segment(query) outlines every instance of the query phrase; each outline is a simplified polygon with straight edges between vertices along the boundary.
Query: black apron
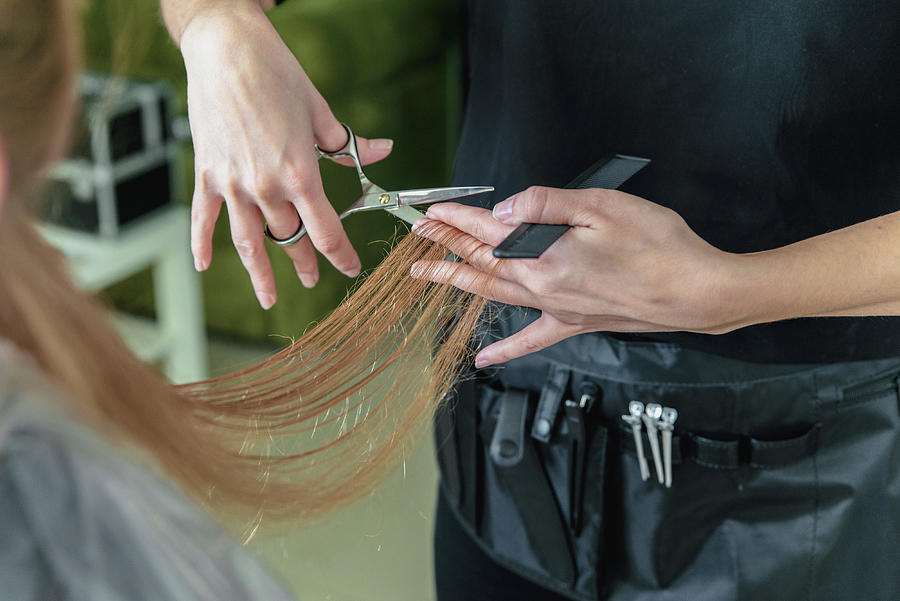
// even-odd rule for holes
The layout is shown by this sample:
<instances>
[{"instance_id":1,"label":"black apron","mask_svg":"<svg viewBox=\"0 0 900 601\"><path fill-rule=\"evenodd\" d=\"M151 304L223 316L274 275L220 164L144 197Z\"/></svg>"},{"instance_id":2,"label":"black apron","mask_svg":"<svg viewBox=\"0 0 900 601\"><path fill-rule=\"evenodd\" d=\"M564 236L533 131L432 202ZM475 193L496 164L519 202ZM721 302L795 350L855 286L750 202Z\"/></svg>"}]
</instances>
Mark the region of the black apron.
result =
<instances>
[{"instance_id":1,"label":"black apron","mask_svg":"<svg viewBox=\"0 0 900 601\"><path fill-rule=\"evenodd\" d=\"M758 364L725 358L662 342L626 342L601 334L585 334L464 380L439 413L435 429L444 496L462 526L494 561L525 578L572 599L796 600L801 599L896 599L900 594L900 451L897 380L900 358L825 364ZM658 482L647 429L642 423L640 443L649 465L650 479L642 480L632 427L622 419L633 400L677 409L672 440L671 489ZM491 337L506 337L535 317L538 313L505 306L493 323Z\"/></svg>"}]
</instances>

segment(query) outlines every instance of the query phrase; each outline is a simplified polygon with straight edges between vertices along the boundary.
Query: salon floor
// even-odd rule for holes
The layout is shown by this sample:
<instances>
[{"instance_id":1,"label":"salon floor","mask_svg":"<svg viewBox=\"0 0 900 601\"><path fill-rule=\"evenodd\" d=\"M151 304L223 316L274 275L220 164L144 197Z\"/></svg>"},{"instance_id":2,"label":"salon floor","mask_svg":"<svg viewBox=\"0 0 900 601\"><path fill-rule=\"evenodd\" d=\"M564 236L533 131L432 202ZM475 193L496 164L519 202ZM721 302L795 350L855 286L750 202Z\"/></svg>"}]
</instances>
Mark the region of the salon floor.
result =
<instances>
[{"instance_id":1,"label":"salon floor","mask_svg":"<svg viewBox=\"0 0 900 601\"><path fill-rule=\"evenodd\" d=\"M428 601L433 599L431 537L437 480L432 441L428 439L421 443L406 463L405 469L396 474L368 499L337 513L319 524L285 536L252 543L301 601ZM211 375L218 375L249 364L267 354L271 349L212 339L209 345Z\"/></svg>"}]
</instances>

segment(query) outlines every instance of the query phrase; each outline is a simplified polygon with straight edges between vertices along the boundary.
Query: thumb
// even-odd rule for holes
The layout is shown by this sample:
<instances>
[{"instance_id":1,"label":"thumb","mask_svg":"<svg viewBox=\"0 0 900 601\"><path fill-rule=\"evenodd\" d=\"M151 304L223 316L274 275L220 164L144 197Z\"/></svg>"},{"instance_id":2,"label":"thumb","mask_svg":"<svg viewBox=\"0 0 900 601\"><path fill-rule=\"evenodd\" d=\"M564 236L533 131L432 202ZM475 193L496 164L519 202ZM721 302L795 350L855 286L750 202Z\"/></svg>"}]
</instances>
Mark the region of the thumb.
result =
<instances>
[{"instance_id":1,"label":"thumb","mask_svg":"<svg viewBox=\"0 0 900 601\"><path fill-rule=\"evenodd\" d=\"M591 209L596 206L595 190L570 190L533 186L497 204L493 209L492 214L495 219L507 225L517 225L521 223L534 223L588 226Z\"/></svg>"},{"instance_id":2,"label":"thumb","mask_svg":"<svg viewBox=\"0 0 900 601\"><path fill-rule=\"evenodd\" d=\"M384 138L368 139L357 136L357 146L361 163L367 165L382 160L391 153L393 145L393 140ZM352 160L348 163L352 166Z\"/></svg>"},{"instance_id":3,"label":"thumb","mask_svg":"<svg viewBox=\"0 0 900 601\"><path fill-rule=\"evenodd\" d=\"M384 138L369 139L356 135L357 149L362 166L377 162L385 158L391 153L393 146L393 140ZM353 167L354 163L352 159L345 157L333 160L343 166ZM346 131L342 129L344 138L345 146L347 137Z\"/></svg>"},{"instance_id":4,"label":"thumb","mask_svg":"<svg viewBox=\"0 0 900 601\"><path fill-rule=\"evenodd\" d=\"M580 333L576 326L566 324L543 312L542 316L518 332L483 349L475 357L475 367L482 368L493 364L502 363L544 349L562 340Z\"/></svg>"},{"instance_id":5,"label":"thumb","mask_svg":"<svg viewBox=\"0 0 900 601\"><path fill-rule=\"evenodd\" d=\"M316 141L320 148L331 151L335 151L343 148L348 144L347 133L343 126L329 110L324 110L324 115L319 115L315 121L315 135ZM390 154L393 146L393 140L381 138L375 139L369 139L356 135L356 143L361 163L365 165L382 160ZM353 160L347 158L335 159L338 164L346 166L354 166Z\"/></svg>"},{"instance_id":6,"label":"thumb","mask_svg":"<svg viewBox=\"0 0 900 601\"><path fill-rule=\"evenodd\" d=\"M366 165L382 160L391 153L393 145L393 140L380 138L376 139L368 139L356 135L357 147L361 164ZM345 158L333 159L336 163L345 166L351 167L355 164L352 159L344 157Z\"/></svg>"}]
</instances>

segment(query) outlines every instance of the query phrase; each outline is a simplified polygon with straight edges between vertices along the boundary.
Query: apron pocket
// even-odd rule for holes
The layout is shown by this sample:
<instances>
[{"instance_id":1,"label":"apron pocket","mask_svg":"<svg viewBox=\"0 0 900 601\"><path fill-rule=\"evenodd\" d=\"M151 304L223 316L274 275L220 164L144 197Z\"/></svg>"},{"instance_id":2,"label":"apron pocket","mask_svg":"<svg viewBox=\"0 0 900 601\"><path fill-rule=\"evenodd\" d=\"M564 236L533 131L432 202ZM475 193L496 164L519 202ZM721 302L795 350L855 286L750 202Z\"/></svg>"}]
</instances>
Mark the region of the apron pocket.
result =
<instances>
[{"instance_id":1,"label":"apron pocket","mask_svg":"<svg viewBox=\"0 0 900 601\"><path fill-rule=\"evenodd\" d=\"M706 567L720 569L723 562L732 564L736 572L759 570L768 575L766 587L776 584L780 574L785 576L785 585L796 580L796 569L806 569L812 554L814 521L817 493L814 459L819 443L821 424L800 424L782 439L764 439L748 434L720 434L677 431L672 438L672 484L670 489L658 483L653 455L646 427L642 428L640 439L649 467L649 477L645 482L639 469L637 448L632 428L623 423L618 430L621 452L621 491L618 495L623 526L622 551L634 572L630 576L653 588L667 587L688 572L703 572ZM749 557L760 540L769 540L756 558ZM799 564L778 567L770 564L801 557ZM666 403L678 407L678 399L663 397ZM798 545L809 547L809 553L797 554ZM786 552L782 557L778 550L783 546ZM641 522L641 527L628 527Z\"/></svg>"},{"instance_id":2,"label":"apron pocket","mask_svg":"<svg viewBox=\"0 0 900 601\"><path fill-rule=\"evenodd\" d=\"M569 398L568 387L559 384L559 375L551 373L552 387L561 398L555 404L559 412L549 420L553 425L550 435L541 428L541 439L534 435L535 419L546 419L548 414L540 409L548 400L547 386L539 392L512 388L488 393L492 398L482 396L484 413L479 430L483 461L482 480L481 539L492 555L512 569L548 587L587 599L597 599L600 579L596 569L604 564L603 548L604 526L603 510L608 436L608 429L587 417L601 394L597 386L580 389L576 398Z\"/></svg>"}]
</instances>

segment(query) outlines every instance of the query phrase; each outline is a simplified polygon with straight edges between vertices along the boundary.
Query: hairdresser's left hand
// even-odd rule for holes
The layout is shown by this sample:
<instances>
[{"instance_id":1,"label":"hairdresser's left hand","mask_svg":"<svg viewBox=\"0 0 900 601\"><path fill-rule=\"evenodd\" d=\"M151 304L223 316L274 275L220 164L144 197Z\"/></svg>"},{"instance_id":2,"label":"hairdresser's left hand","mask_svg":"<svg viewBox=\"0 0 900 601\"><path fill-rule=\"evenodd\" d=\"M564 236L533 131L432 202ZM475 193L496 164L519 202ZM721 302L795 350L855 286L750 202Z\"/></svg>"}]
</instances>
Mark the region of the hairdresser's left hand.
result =
<instances>
[{"instance_id":1,"label":"hairdresser's left hand","mask_svg":"<svg viewBox=\"0 0 900 601\"><path fill-rule=\"evenodd\" d=\"M450 248L466 260L467 266L449 262L414 263L411 275L449 284L509 304L532 307L542 311L541 317L518 333L482 349L476 357L476 367L499 363L539 350L574 335L594 331L639 332L682 331L721 333L747 324L747 299L732 298L729 284L738 274L743 256L720 251L697 236L677 213L647 200L613 190L568 190L534 187L511 197L489 211L453 203L434 205L427 212L428 219L443 221L482 242L472 251L471 238ZM522 222L574 225L538 259L497 259L492 256L493 248ZM416 223L412 231L432 237L424 219ZM486 288L477 283L480 274L493 274Z\"/></svg>"}]
</instances>

